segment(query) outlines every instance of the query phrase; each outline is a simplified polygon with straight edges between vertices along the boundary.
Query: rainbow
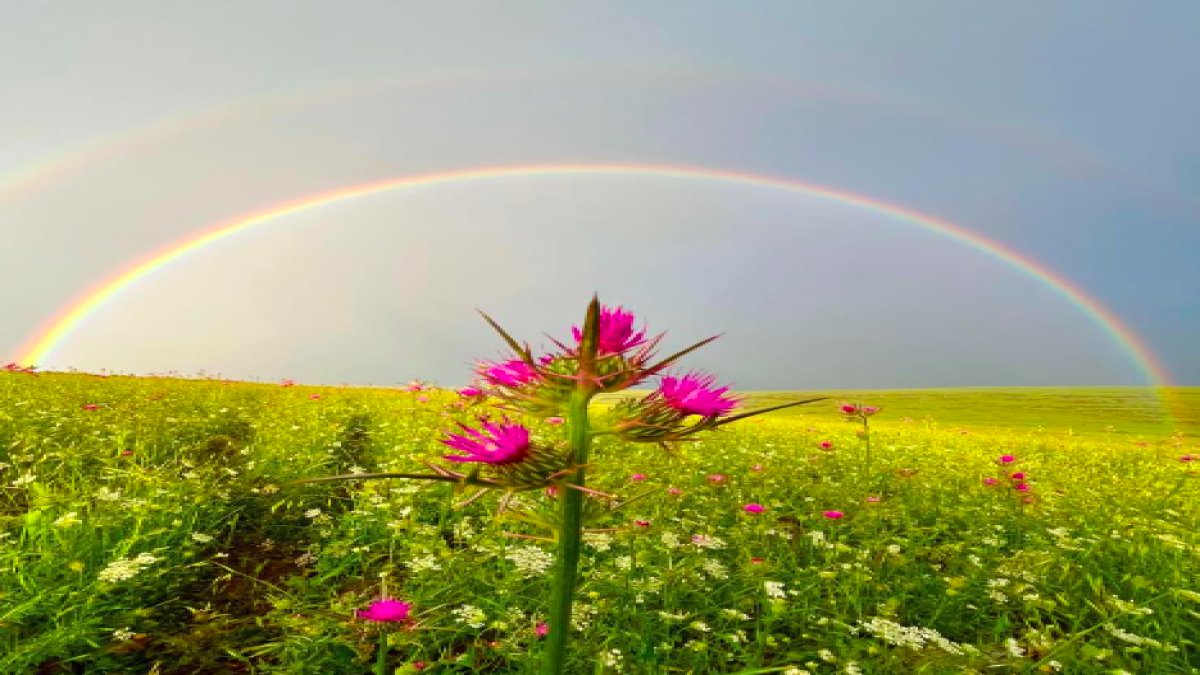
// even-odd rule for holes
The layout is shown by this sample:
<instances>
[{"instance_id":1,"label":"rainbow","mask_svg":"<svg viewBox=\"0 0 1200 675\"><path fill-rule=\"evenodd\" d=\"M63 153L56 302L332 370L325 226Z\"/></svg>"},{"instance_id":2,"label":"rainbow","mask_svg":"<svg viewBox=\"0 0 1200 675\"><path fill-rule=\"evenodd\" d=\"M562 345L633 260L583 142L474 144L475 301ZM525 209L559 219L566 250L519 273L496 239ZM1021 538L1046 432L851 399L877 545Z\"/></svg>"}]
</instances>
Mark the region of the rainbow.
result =
<instances>
[{"instance_id":1,"label":"rainbow","mask_svg":"<svg viewBox=\"0 0 1200 675\"><path fill-rule=\"evenodd\" d=\"M712 181L798 193L858 207L949 237L988 255L1037 280L1076 307L1110 336L1147 377L1148 383L1161 388L1172 384L1166 368L1134 331L1104 305L1058 273L1011 248L942 219L851 192L793 179L737 171L678 165L599 163L565 163L486 167L400 177L346 187L276 205L217 224L139 260L86 291L56 313L27 340L13 360L20 365L40 365L95 313L131 286L192 253L244 231L311 209L389 191L517 177L613 175L659 177Z\"/></svg>"}]
</instances>

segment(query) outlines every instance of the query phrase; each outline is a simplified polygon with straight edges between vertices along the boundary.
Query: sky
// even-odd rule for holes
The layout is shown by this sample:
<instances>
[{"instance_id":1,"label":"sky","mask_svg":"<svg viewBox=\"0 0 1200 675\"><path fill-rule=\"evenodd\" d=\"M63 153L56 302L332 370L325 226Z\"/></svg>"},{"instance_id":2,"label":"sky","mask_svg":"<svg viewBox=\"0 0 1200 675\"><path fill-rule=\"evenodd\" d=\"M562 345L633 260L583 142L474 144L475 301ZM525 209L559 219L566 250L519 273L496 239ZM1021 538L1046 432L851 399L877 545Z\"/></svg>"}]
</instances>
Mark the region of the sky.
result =
<instances>
[{"instance_id":1,"label":"sky","mask_svg":"<svg viewBox=\"0 0 1200 675\"><path fill-rule=\"evenodd\" d=\"M636 312L670 349L719 332L723 338L688 362L744 389L783 389L1146 384L1148 357L1175 383L1200 385L1200 173L1199 4L1192 2L684 2L114 2L11 3L0 26L0 303L0 360L15 359L62 311L132 266L225 223L351 186L444 172L565 164L690 167L691 176L640 171L529 173L394 189L299 210L199 248L131 284L84 317L39 364L42 368L384 385L420 378L451 385L467 383L474 360L502 358L502 344L478 318L481 308L537 347L568 336L592 293ZM1145 343L1142 359L1095 315L1043 278L984 249L1001 248L1085 293ZM952 224L984 246L896 216L897 208ZM857 201L778 187L780 180L856 195ZM757 182L713 178L720 172L765 176Z\"/></svg>"}]
</instances>

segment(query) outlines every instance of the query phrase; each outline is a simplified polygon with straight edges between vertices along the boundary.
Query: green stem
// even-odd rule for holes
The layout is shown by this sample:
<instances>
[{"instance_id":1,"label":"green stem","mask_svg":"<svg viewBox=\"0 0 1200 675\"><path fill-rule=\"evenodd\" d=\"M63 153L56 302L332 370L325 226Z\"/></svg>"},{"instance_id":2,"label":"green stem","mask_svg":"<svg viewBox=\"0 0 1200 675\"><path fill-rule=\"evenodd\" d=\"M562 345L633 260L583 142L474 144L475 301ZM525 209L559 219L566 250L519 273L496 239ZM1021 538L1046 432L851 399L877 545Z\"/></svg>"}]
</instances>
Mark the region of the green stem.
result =
<instances>
[{"instance_id":1,"label":"green stem","mask_svg":"<svg viewBox=\"0 0 1200 675\"><path fill-rule=\"evenodd\" d=\"M568 640L571 626L572 605L576 584L581 547L584 493L578 489L560 487L561 520L558 542L558 551L548 624L549 628L544 672L548 675L560 675L565 672ZM591 442L588 418L589 393L578 391L570 396L568 418L572 465L578 468L563 481L583 488L585 479L585 469Z\"/></svg>"},{"instance_id":2,"label":"green stem","mask_svg":"<svg viewBox=\"0 0 1200 675\"><path fill-rule=\"evenodd\" d=\"M375 675L385 675L386 671L386 655L388 648L388 631L386 625L382 623L380 625L380 635L374 671Z\"/></svg>"}]
</instances>

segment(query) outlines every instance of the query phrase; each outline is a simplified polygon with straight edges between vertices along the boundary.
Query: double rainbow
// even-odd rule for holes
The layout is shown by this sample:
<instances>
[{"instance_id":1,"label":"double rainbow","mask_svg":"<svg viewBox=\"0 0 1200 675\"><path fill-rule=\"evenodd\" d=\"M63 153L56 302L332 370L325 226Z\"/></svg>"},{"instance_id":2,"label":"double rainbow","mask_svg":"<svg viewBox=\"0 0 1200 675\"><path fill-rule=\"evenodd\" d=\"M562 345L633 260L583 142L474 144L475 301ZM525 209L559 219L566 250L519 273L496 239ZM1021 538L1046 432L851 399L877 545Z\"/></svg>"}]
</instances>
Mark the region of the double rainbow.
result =
<instances>
[{"instance_id":1,"label":"double rainbow","mask_svg":"<svg viewBox=\"0 0 1200 675\"><path fill-rule=\"evenodd\" d=\"M1008 247L942 219L854 193L792 179L743 172L680 165L583 163L497 166L401 177L345 187L273 206L217 224L139 260L79 295L42 325L20 349L13 361L23 365L40 365L50 360L54 351L101 308L141 280L203 248L242 232L307 210L389 191L440 185L477 182L512 177L612 175L662 177L719 182L775 189L859 207L954 239L1007 264L1014 269L1038 281L1080 310L1096 325L1106 332L1141 370L1150 385L1165 386L1171 383L1167 370L1139 336L1102 303L1053 270Z\"/></svg>"}]
</instances>

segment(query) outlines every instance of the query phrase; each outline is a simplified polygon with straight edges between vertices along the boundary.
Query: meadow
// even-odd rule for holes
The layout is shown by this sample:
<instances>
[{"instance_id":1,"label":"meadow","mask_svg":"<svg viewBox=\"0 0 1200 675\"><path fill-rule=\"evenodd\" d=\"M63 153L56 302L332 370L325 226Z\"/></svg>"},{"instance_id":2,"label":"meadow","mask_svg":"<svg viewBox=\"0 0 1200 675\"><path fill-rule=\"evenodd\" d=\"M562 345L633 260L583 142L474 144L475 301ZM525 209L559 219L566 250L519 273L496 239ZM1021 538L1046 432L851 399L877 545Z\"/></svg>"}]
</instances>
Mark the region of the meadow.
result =
<instances>
[{"instance_id":1,"label":"meadow","mask_svg":"<svg viewBox=\"0 0 1200 675\"><path fill-rule=\"evenodd\" d=\"M679 453L598 437L590 486L611 496L590 495L571 673L1200 673L1200 476L1199 389L1172 391L1178 427L1162 422L1156 399L1144 390L1031 389L829 393L832 400L743 421L681 446ZM0 673L366 673L379 662L395 673L534 673L544 638L553 500L541 490L476 498L452 485L398 480L296 483L332 474L425 470L447 452L440 441L456 421L474 419L455 391L287 386L204 380L0 372ZM365 621L358 612L385 595L412 603L413 620L402 625ZM883 405L867 436L837 413L838 398ZM767 403L804 395L774 391L755 397Z\"/></svg>"}]
</instances>

